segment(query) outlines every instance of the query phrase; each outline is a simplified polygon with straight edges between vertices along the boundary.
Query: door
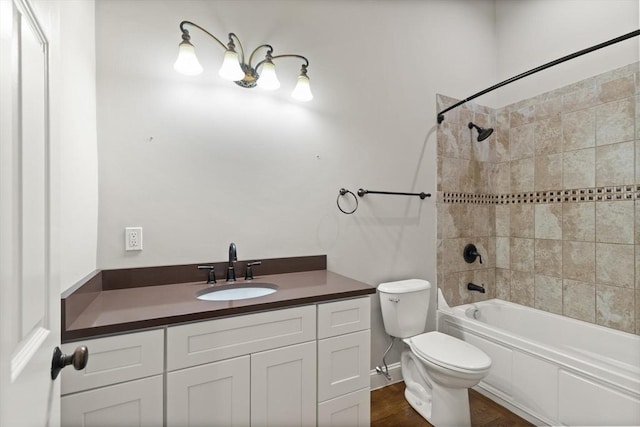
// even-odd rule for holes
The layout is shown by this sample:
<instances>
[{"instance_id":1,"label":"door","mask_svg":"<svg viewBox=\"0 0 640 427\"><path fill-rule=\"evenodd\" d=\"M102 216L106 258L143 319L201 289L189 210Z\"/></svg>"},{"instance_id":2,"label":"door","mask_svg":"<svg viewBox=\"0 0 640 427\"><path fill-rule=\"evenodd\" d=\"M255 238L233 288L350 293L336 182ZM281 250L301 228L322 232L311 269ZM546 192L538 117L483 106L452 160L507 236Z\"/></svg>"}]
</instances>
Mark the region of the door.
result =
<instances>
[{"instance_id":1,"label":"door","mask_svg":"<svg viewBox=\"0 0 640 427\"><path fill-rule=\"evenodd\" d=\"M49 147L48 62L48 46L47 39L28 0L0 0L0 309L0 426L39 426L59 424L59 381L51 381L50 371L53 348L60 340L59 285L56 281L55 237L51 232L51 198L55 193L50 186L51 170Z\"/></svg>"},{"instance_id":2,"label":"door","mask_svg":"<svg viewBox=\"0 0 640 427\"><path fill-rule=\"evenodd\" d=\"M316 341L284 347L257 353L251 355L251 426L255 427L270 426L278 427L311 426L316 425L316 412L317 408L316 389Z\"/></svg>"},{"instance_id":3,"label":"door","mask_svg":"<svg viewBox=\"0 0 640 427\"><path fill-rule=\"evenodd\" d=\"M167 396L166 400L167 426L197 427L204 426L246 427L250 425L250 356L248 355L202 365L167 373Z\"/></svg>"}]
</instances>

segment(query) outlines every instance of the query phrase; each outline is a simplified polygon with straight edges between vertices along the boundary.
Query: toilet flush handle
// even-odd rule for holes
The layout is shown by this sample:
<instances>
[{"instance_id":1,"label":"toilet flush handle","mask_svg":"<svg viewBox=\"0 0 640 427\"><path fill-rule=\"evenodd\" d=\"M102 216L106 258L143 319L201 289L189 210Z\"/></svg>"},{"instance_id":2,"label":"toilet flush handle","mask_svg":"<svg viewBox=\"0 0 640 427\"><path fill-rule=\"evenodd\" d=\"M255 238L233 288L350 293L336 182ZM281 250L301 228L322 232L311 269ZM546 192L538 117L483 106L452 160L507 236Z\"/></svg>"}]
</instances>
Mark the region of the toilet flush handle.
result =
<instances>
[{"instance_id":1,"label":"toilet flush handle","mask_svg":"<svg viewBox=\"0 0 640 427\"><path fill-rule=\"evenodd\" d=\"M389 301L392 302L397 303L401 300L400 299L396 297L397 298L393 298L389 297Z\"/></svg>"}]
</instances>

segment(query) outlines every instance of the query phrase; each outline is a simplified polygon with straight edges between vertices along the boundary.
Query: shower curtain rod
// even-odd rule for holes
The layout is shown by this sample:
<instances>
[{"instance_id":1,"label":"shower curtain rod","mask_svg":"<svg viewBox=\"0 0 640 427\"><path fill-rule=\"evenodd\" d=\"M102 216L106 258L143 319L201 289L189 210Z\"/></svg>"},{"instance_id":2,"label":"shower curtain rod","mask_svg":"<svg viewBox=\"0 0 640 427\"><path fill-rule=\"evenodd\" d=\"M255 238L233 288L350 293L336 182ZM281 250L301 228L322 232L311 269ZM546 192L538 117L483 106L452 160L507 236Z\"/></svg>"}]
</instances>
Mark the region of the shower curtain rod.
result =
<instances>
[{"instance_id":1,"label":"shower curtain rod","mask_svg":"<svg viewBox=\"0 0 640 427\"><path fill-rule=\"evenodd\" d=\"M640 35L640 30L636 30L629 33L571 54L550 62L508 79L475 94L437 113L437 120L440 125L444 120L444 113L456 108L469 101L494 90L518 80L548 68L602 48Z\"/></svg>"}]
</instances>

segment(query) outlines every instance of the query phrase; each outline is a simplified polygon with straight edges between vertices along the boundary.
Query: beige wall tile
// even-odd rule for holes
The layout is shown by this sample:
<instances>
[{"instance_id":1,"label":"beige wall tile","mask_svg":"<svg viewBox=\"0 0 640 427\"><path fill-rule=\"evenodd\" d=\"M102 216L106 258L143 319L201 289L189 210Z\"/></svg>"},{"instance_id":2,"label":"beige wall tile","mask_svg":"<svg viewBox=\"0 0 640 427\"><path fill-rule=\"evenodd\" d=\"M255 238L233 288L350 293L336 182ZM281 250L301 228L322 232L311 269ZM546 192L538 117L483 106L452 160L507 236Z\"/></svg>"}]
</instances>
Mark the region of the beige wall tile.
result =
<instances>
[{"instance_id":1,"label":"beige wall tile","mask_svg":"<svg viewBox=\"0 0 640 427\"><path fill-rule=\"evenodd\" d=\"M457 135L458 127L457 123L452 123L445 121L437 127L437 153L439 156L458 157L458 140Z\"/></svg>"},{"instance_id":2,"label":"beige wall tile","mask_svg":"<svg viewBox=\"0 0 640 427\"><path fill-rule=\"evenodd\" d=\"M573 112L562 114L562 125L563 147L564 151L571 151L579 149L594 147L596 134L595 129L596 122L595 115L595 108L580 110Z\"/></svg>"},{"instance_id":3,"label":"beige wall tile","mask_svg":"<svg viewBox=\"0 0 640 427\"><path fill-rule=\"evenodd\" d=\"M511 188L511 192L516 193L525 192L534 190L534 178L535 168L534 157L512 161L510 163L511 180L510 184Z\"/></svg>"},{"instance_id":4,"label":"beige wall tile","mask_svg":"<svg viewBox=\"0 0 640 427\"><path fill-rule=\"evenodd\" d=\"M562 295L563 288L562 279L557 277L552 277L541 275L535 275L534 307L546 311L558 314L562 314L563 309L562 304L563 300Z\"/></svg>"},{"instance_id":5,"label":"beige wall tile","mask_svg":"<svg viewBox=\"0 0 640 427\"><path fill-rule=\"evenodd\" d=\"M606 103L615 100L628 97L635 93L635 82L634 75L632 74L612 80L599 82L599 95L598 97L601 102Z\"/></svg>"},{"instance_id":6,"label":"beige wall tile","mask_svg":"<svg viewBox=\"0 0 640 427\"><path fill-rule=\"evenodd\" d=\"M640 289L635 290L635 309L636 313L635 316L636 330L636 334L640 335Z\"/></svg>"},{"instance_id":7,"label":"beige wall tile","mask_svg":"<svg viewBox=\"0 0 640 427\"><path fill-rule=\"evenodd\" d=\"M501 163L495 164L496 169L496 173L495 180L491 185L491 193L496 194L506 194L511 193L511 167L510 162L505 162Z\"/></svg>"},{"instance_id":8,"label":"beige wall tile","mask_svg":"<svg viewBox=\"0 0 640 427\"><path fill-rule=\"evenodd\" d=\"M504 300L510 300L510 292L511 274L511 270L507 269L502 269L496 268L496 279L495 283L496 291L496 298Z\"/></svg>"},{"instance_id":9,"label":"beige wall tile","mask_svg":"<svg viewBox=\"0 0 640 427\"><path fill-rule=\"evenodd\" d=\"M569 152L565 152L563 156L563 186L567 189L595 187L595 148L590 148Z\"/></svg>"},{"instance_id":10,"label":"beige wall tile","mask_svg":"<svg viewBox=\"0 0 640 427\"><path fill-rule=\"evenodd\" d=\"M480 193L481 188L480 177L480 167L478 162L474 160L459 160L458 163L459 166L460 192L476 194Z\"/></svg>"},{"instance_id":11,"label":"beige wall tile","mask_svg":"<svg viewBox=\"0 0 640 427\"><path fill-rule=\"evenodd\" d=\"M464 283L465 289L469 295L472 302L475 302L495 298L496 292L495 282L496 280L496 268L489 268L474 271L473 282L474 284L485 287L485 293L474 291L469 291L466 287L467 283Z\"/></svg>"},{"instance_id":12,"label":"beige wall tile","mask_svg":"<svg viewBox=\"0 0 640 427\"><path fill-rule=\"evenodd\" d=\"M595 85L595 80L587 87L581 88L575 91L563 95L563 111L567 112L579 110L591 107L597 105L599 102Z\"/></svg>"},{"instance_id":13,"label":"beige wall tile","mask_svg":"<svg viewBox=\"0 0 640 427\"><path fill-rule=\"evenodd\" d=\"M563 278L571 279L581 281L595 283L595 243L570 241L563 241Z\"/></svg>"},{"instance_id":14,"label":"beige wall tile","mask_svg":"<svg viewBox=\"0 0 640 427\"><path fill-rule=\"evenodd\" d=\"M518 110L510 112L510 127L513 128L519 127L533 122L535 119L535 105L530 105L516 109Z\"/></svg>"},{"instance_id":15,"label":"beige wall tile","mask_svg":"<svg viewBox=\"0 0 640 427\"><path fill-rule=\"evenodd\" d=\"M635 321L634 317L635 311L634 295L635 291L631 289L626 289L617 287L601 285L596 285L596 322L597 324L632 333L635 332Z\"/></svg>"},{"instance_id":16,"label":"beige wall tile","mask_svg":"<svg viewBox=\"0 0 640 427\"><path fill-rule=\"evenodd\" d=\"M451 273L444 274L444 278L439 286L442 291L446 301L450 306L454 306L458 305L463 304L463 300L462 296L459 291L459 285L458 287L460 273L455 272Z\"/></svg>"},{"instance_id":17,"label":"beige wall tile","mask_svg":"<svg viewBox=\"0 0 640 427\"><path fill-rule=\"evenodd\" d=\"M635 134L635 100L631 97L625 99L601 105L596 108L596 145L603 145L632 140Z\"/></svg>"},{"instance_id":18,"label":"beige wall tile","mask_svg":"<svg viewBox=\"0 0 640 427\"><path fill-rule=\"evenodd\" d=\"M633 184L635 180L634 166L635 167L634 141L596 147L596 186L610 186L628 184Z\"/></svg>"},{"instance_id":19,"label":"beige wall tile","mask_svg":"<svg viewBox=\"0 0 640 427\"><path fill-rule=\"evenodd\" d=\"M563 315L588 322L595 323L595 285L592 283L588 283L565 279L563 282Z\"/></svg>"},{"instance_id":20,"label":"beige wall tile","mask_svg":"<svg viewBox=\"0 0 640 427\"><path fill-rule=\"evenodd\" d=\"M496 205L496 236L503 236L503 237L511 235L510 227L511 207L510 205ZM638 209L640 209L640 202L639 202Z\"/></svg>"},{"instance_id":21,"label":"beige wall tile","mask_svg":"<svg viewBox=\"0 0 640 427\"><path fill-rule=\"evenodd\" d=\"M561 95L551 95L546 99L537 104L535 111L535 117L536 121L543 120L553 116L558 116L562 111L562 99Z\"/></svg>"},{"instance_id":22,"label":"beige wall tile","mask_svg":"<svg viewBox=\"0 0 640 427\"><path fill-rule=\"evenodd\" d=\"M562 235L564 240L585 241L595 242L595 202L586 202L582 203L562 203L563 213L563 226Z\"/></svg>"},{"instance_id":23,"label":"beige wall tile","mask_svg":"<svg viewBox=\"0 0 640 427\"><path fill-rule=\"evenodd\" d=\"M621 243L634 244L634 217L635 207L633 201L616 201L614 202L596 202L595 216L596 224L596 242Z\"/></svg>"},{"instance_id":24,"label":"beige wall tile","mask_svg":"<svg viewBox=\"0 0 640 427\"><path fill-rule=\"evenodd\" d=\"M495 205L475 205L473 208L473 214L472 214L474 229L474 236L483 237L491 237L495 236L495 225L496 221L495 214Z\"/></svg>"},{"instance_id":25,"label":"beige wall tile","mask_svg":"<svg viewBox=\"0 0 640 427\"><path fill-rule=\"evenodd\" d=\"M510 245L510 266L512 270L523 272L534 272L534 239L516 238L511 238Z\"/></svg>"},{"instance_id":26,"label":"beige wall tile","mask_svg":"<svg viewBox=\"0 0 640 427\"><path fill-rule=\"evenodd\" d=\"M635 118L636 126L636 139L640 139L640 126L638 125L640 122L640 95L636 95L638 96L635 96L635 100L636 108L635 107L636 114ZM637 87L640 88L640 82Z\"/></svg>"},{"instance_id":27,"label":"beige wall tile","mask_svg":"<svg viewBox=\"0 0 640 427\"><path fill-rule=\"evenodd\" d=\"M605 284L619 287L634 288L635 265L634 245L618 244L596 243L596 282L600 284Z\"/></svg>"},{"instance_id":28,"label":"beige wall tile","mask_svg":"<svg viewBox=\"0 0 640 427\"><path fill-rule=\"evenodd\" d=\"M464 262L462 257L463 249L462 239L443 239L442 252L442 271L444 274L462 271L469 269Z\"/></svg>"},{"instance_id":29,"label":"beige wall tile","mask_svg":"<svg viewBox=\"0 0 640 427\"><path fill-rule=\"evenodd\" d=\"M510 150L511 160L516 160L534 156L535 151L534 138L534 123L529 124L518 127L511 127L510 132L509 142Z\"/></svg>"},{"instance_id":30,"label":"beige wall tile","mask_svg":"<svg viewBox=\"0 0 640 427\"><path fill-rule=\"evenodd\" d=\"M510 237L496 237L496 267L502 269L510 269Z\"/></svg>"},{"instance_id":31,"label":"beige wall tile","mask_svg":"<svg viewBox=\"0 0 640 427\"><path fill-rule=\"evenodd\" d=\"M635 209L635 244L640 244L640 200L636 200L634 203Z\"/></svg>"},{"instance_id":32,"label":"beige wall tile","mask_svg":"<svg viewBox=\"0 0 640 427\"><path fill-rule=\"evenodd\" d=\"M495 162L502 162L510 160L509 128L500 126L495 129L493 135L487 140L492 148L491 150L490 161Z\"/></svg>"},{"instance_id":33,"label":"beige wall tile","mask_svg":"<svg viewBox=\"0 0 640 427\"><path fill-rule=\"evenodd\" d=\"M562 241L556 240L535 239L534 247L535 251L534 261L535 273L548 276L558 277L562 277L562 273L563 265L562 261L563 257L562 245Z\"/></svg>"},{"instance_id":34,"label":"beige wall tile","mask_svg":"<svg viewBox=\"0 0 640 427\"><path fill-rule=\"evenodd\" d=\"M562 239L562 204L558 203L552 204L539 204L535 205L535 239Z\"/></svg>"},{"instance_id":35,"label":"beige wall tile","mask_svg":"<svg viewBox=\"0 0 640 427\"><path fill-rule=\"evenodd\" d=\"M635 161L636 159L635 166L636 171L635 174L635 182L636 184L640 183L640 139L639 139L635 141ZM636 118L636 120L638 124L637 128L637 132L640 133L640 118ZM637 107L640 111L640 102Z\"/></svg>"},{"instance_id":36,"label":"beige wall tile","mask_svg":"<svg viewBox=\"0 0 640 427\"><path fill-rule=\"evenodd\" d=\"M467 230L471 229L472 222L470 222L470 218L467 214L467 205L463 204L438 204L438 234L439 238L446 239L458 238L463 236L463 232L467 232Z\"/></svg>"},{"instance_id":37,"label":"beige wall tile","mask_svg":"<svg viewBox=\"0 0 640 427\"><path fill-rule=\"evenodd\" d=\"M562 187L563 153L557 153L559 154L542 155L535 157L535 182L534 187L536 191L561 189Z\"/></svg>"},{"instance_id":38,"label":"beige wall tile","mask_svg":"<svg viewBox=\"0 0 640 427\"><path fill-rule=\"evenodd\" d=\"M535 147L535 155L546 154L551 154L563 152L563 143L562 120L560 114L555 115L536 122L534 135Z\"/></svg>"},{"instance_id":39,"label":"beige wall tile","mask_svg":"<svg viewBox=\"0 0 640 427\"><path fill-rule=\"evenodd\" d=\"M510 207L510 236L514 237L531 238L535 237L534 218L534 205L530 204L512 204Z\"/></svg>"},{"instance_id":40,"label":"beige wall tile","mask_svg":"<svg viewBox=\"0 0 640 427\"><path fill-rule=\"evenodd\" d=\"M534 307L534 296L535 290L534 277L533 273L528 272L512 271L511 275L510 296L512 302L530 307Z\"/></svg>"}]
</instances>

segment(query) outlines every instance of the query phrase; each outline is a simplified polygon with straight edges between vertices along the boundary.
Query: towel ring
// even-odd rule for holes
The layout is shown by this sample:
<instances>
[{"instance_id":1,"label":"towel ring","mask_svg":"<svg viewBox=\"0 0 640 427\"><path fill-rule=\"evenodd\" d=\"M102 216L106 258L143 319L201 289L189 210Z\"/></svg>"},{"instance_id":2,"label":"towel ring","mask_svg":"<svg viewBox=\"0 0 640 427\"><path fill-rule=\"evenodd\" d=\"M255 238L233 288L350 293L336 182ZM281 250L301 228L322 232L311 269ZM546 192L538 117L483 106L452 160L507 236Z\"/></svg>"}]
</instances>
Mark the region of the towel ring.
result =
<instances>
[{"instance_id":1,"label":"towel ring","mask_svg":"<svg viewBox=\"0 0 640 427\"><path fill-rule=\"evenodd\" d=\"M352 214L357 210L358 206L358 200L355 194L352 192L344 188L339 189L339 194L336 201L338 209L345 214ZM346 194L350 194L354 199L356 204L352 211L345 211L340 205L340 197L346 195Z\"/></svg>"}]
</instances>

